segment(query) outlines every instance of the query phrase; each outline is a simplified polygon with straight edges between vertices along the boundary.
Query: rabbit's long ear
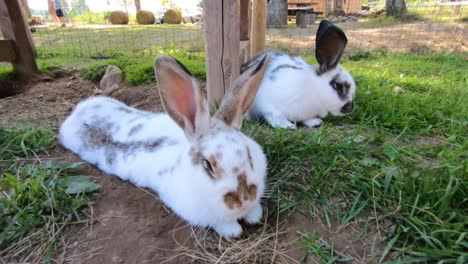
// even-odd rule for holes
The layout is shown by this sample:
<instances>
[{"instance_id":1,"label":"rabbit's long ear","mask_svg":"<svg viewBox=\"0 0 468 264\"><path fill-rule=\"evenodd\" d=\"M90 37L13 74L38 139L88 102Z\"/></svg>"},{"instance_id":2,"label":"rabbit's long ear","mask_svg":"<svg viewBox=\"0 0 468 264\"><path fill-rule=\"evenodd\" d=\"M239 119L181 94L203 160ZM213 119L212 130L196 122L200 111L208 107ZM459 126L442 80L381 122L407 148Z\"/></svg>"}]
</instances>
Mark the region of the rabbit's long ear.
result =
<instances>
[{"instance_id":1,"label":"rabbit's long ear","mask_svg":"<svg viewBox=\"0 0 468 264\"><path fill-rule=\"evenodd\" d=\"M191 74L179 61L167 56L158 56L155 60L155 73L158 84L160 97L164 108L167 113L184 131L187 137L193 137L201 134L205 132L209 126L209 111L207 102L199 88L195 79Z\"/></svg>"},{"instance_id":2,"label":"rabbit's long ear","mask_svg":"<svg viewBox=\"0 0 468 264\"><path fill-rule=\"evenodd\" d=\"M319 26L316 36L316 58L319 64L321 73L325 72L332 69L336 67L339 62L342 55L347 44L347 39L345 33L339 28L334 25L330 22L326 20L322 20Z\"/></svg>"},{"instance_id":3,"label":"rabbit's long ear","mask_svg":"<svg viewBox=\"0 0 468 264\"><path fill-rule=\"evenodd\" d=\"M222 100L219 110L216 116L222 120L228 125L238 130L240 129L243 115L249 108L255 97L271 58L271 55L267 54L264 57L258 58L256 64L255 62L248 66L239 77L238 79L234 81Z\"/></svg>"}]
</instances>

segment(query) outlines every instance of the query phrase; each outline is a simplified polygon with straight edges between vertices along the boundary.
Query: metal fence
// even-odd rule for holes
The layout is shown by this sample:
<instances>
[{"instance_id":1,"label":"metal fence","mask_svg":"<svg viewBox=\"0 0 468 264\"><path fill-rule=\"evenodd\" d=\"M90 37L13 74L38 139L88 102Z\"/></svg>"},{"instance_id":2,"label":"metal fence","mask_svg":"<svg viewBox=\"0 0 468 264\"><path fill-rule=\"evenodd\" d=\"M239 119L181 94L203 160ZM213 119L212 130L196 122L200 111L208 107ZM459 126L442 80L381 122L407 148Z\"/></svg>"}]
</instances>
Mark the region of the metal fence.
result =
<instances>
[{"instance_id":1,"label":"metal fence","mask_svg":"<svg viewBox=\"0 0 468 264\"><path fill-rule=\"evenodd\" d=\"M138 25L135 21L135 17L131 15L129 25L111 25L107 20L109 12L93 13L87 11L77 15L71 10L68 23L62 27L62 21L54 22L47 11L32 10L32 15L39 19L41 24L31 26L36 31L32 34L40 56L104 57L115 54L127 54L133 56L142 56L153 55L165 49L177 49L191 51L204 51L203 26L190 23L175 25L162 24L144 25ZM382 49L397 52L430 52L434 51L461 52L468 52L467 41L468 1L460 2L423 2L407 3L409 15L401 21L387 17L383 14L378 14L380 9L384 7L384 1L369 2L370 10L364 10L357 14L350 14L343 16L329 18L345 31L349 39L347 51ZM293 55L313 55L315 44L315 35L318 25L318 20L315 24L304 27L296 27L293 17L287 26L267 29L266 44L267 48L283 51Z\"/></svg>"}]
</instances>

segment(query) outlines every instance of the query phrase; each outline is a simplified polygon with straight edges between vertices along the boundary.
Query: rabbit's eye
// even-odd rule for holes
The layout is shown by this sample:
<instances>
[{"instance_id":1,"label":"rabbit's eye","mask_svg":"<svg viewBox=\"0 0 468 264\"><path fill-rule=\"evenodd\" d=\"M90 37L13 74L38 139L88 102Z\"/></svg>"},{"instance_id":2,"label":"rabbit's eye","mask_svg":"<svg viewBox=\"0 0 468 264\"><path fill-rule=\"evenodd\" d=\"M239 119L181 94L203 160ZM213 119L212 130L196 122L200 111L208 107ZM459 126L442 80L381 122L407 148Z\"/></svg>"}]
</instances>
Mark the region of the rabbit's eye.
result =
<instances>
[{"instance_id":1,"label":"rabbit's eye","mask_svg":"<svg viewBox=\"0 0 468 264\"><path fill-rule=\"evenodd\" d=\"M203 164L204 168L208 171L207 172L211 174L211 175L214 174L214 171L212 166L210 162L206 159L203 160Z\"/></svg>"},{"instance_id":2,"label":"rabbit's eye","mask_svg":"<svg viewBox=\"0 0 468 264\"><path fill-rule=\"evenodd\" d=\"M343 84L339 83L334 80L333 79L330 83L330 84L333 88L334 89L335 89L340 97L344 97L346 96L343 88L344 88Z\"/></svg>"}]
</instances>

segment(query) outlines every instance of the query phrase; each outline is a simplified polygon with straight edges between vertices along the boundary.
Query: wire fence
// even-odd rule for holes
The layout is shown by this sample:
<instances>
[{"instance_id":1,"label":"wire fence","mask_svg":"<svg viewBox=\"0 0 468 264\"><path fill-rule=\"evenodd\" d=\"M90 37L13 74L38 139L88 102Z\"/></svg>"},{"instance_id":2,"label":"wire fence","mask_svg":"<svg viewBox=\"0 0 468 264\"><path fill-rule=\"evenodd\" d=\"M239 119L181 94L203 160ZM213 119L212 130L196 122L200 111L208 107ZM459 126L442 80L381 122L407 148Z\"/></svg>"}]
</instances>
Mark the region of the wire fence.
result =
<instances>
[{"instance_id":1,"label":"wire fence","mask_svg":"<svg viewBox=\"0 0 468 264\"><path fill-rule=\"evenodd\" d=\"M40 10L31 9L32 16L36 23L30 26L36 31L32 34L40 56L65 56L98 58L110 56L116 54L126 54L132 56L151 56L167 49L177 49L198 52L204 52L204 45L203 26L198 23L184 23L175 25L163 24L140 25L135 22L135 16L130 14L129 25L113 25L108 22L109 12L93 13L85 8L83 12L79 13L75 9L71 9L68 14L68 21L54 20L50 15L46 6ZM463 53L468 51L467 42L468 1L460 2L426 2L420 1L407 4L409 14L402 20L393 19L385 16L381 9L385 6L384 1L375 1L368 4L369 9L364 9L359 13L333 17L328 18L345 31L348 37L348 53L359 50L383 49L394 52L452 52ZM267 29L266 42L267 48L279 50L294 55L312 55L315 48L315 35L318 25L318 21L306 27L297 27L292 17L287 26ZM72 1L74 4L80 0Z\"/></svg>"}]
</instances>

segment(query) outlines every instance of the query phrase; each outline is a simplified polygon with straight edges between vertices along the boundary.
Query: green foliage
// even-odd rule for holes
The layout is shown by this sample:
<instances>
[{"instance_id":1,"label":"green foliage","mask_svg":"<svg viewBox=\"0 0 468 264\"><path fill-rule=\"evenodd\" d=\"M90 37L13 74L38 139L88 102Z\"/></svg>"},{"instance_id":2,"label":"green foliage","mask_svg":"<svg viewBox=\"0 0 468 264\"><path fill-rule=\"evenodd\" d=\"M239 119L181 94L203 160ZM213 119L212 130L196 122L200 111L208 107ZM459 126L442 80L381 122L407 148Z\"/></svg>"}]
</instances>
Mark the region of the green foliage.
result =
<instances>
[{"instance_id":1,"label":"green foliage","mask_svg":"<svg viewBox=\"0 0 468 264\"><path fill-rule=\"evenodd\" d=\"M68 170L77 166L78 164L66 165L67 168L58 168L54 169L33 165L28 165L11 168L0 176L0 185L2 189L8 192L8 196L0 196L0 250L13 246L17 252L46 243L47 246L45 252L53 252L56 248L60 240L60 236L73 219L79 218L80 208L89 203L88 199L83 195L71 195L66 191L71 187L66 184L72 182L73 177L68 177ZM29 239L28 243L24 243L23 239ZM52 231L57 224L58 230ZM33 231L39 231L32 235ZM45 257L50 259L51 255ZM16 245L20 245L17 249Z\"/></svg>"},{"instance_id":2,"label":"green foliage","mask_svg":"<svg viewBox=\"0 0 468 264\"><path fill-rule=\"evenodd\" d=\"M77 1L73 1L71 5L71 10L68 14L70 18L76 18L84 13L89 12L89 8L86 3L86 0L75 0Z\"/></svg>"},{"instance_id":3,"label":"green foliage","mask_svg":"<svg viewBox=\"0 0 468 264\"><path fill-rule=\"evenodd\" d=\"M7 80L14 79L15 75L12 65L9 63L0 63L0 80Z\"/></svg>"},{"instance_id":4,"label":"green foliage","mask_svg":"<svg viewBox=\"0 0 468 264\"><path fill-rule=\"evenodd\" d=\"M440 260L456 260L464 255L464 238L466 215L467 211L464 205L468 192L468 184L466 180L468 165L466 154L468 147L466 136L455 140L454 144L447 141L425 143L418 137L408 137L403 141L396 135L387 134L379 127L360 125L333 126L329 123L312 133L301 129L297 131L275 130L253 124L246 128L248 134L253 135L266 152L269 161L268 180L268 192L274 204L278 203L280 212L287 212L305 209L311 217L320 217L326 223L334 219L341 225L346 225L360 215L375 209L378 213L378 218L370 221L369 225L381 225L386 221L393 223L392 228L386 229L387 235L393 238L398 233L397 242L391 248L399 253L393 252L392 258L401 258L424 255L429 262Z\"/></svg>"},{"instance_id":5,"label":"green foliage","mask_svg":"<svg viewBox=\"0 0 468 264\"><path fill-rule=\"evenodd\" d=\"M44 162L39 164L17 163L17 159L34 155L50 146L54 137L53 131L46 129L14 129L0 128L0 189L2 193L0 197L0 249L2 258L9 254L18 254L22 256L32 254L37 258L49 261L58 247L63 233L68 225L75 219L79 219L82 208L90 203L89 199L83 194L87 192L98 190L100 186L91 182L87 176L72 176L68 175L82 163L60 165L54 162Z\"/></svg>"},{"instance_id":6,"label":"green foliage","mask_svg":"<svg viewBox=\"0 0 468 264\"><path fill-rule=\"evenodd\" d=\"M15 157L29 157L34 154L45 149L51 145L53 140L54 134L52 130L46 129L15 129L1 128L0 126L0 161L5 160L11 159Z\"/></svg>"},{"instance_id":7,"label":"green foliage","mask_svg":"<svg viewBox=\"0 0 468 264\"><path fill-rule=\"evenodd\" d=\"M142 63L129 65L129 66L125 68L125 78L130 85L147 84L151 83L155 81L155 78L153 62L148 60Z\"/></svg>"},{"instance_id":8,"label":"green foliage","mask_svg":"<svg viewBox=\"0 0 468 264\"><path fill-rule=\"evenodd\" d=\"M121 69L128 84L132 85L147 84L151 83L155 81L154 68L154 59L147 58L141 59L131 58L127 56L119 56L115 59L103 60L91 64L81 69L82 77L93 82L98 82L103 77L107 65L115 65ZM191 71L194 76L201 79L205 79L206 73L204 57L204 53L190 53L185 51L177 50L173 48L165 49L158 47L153 47L150 52L160 55L166 55L174 57L187 67L188 70Z\"/></svg>"}]
</instances>

